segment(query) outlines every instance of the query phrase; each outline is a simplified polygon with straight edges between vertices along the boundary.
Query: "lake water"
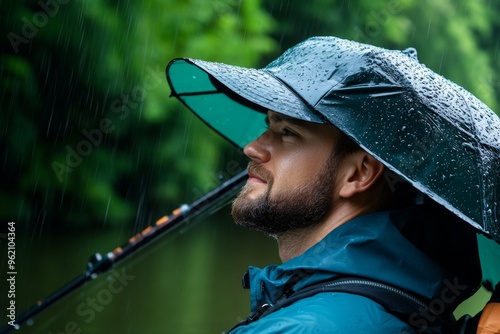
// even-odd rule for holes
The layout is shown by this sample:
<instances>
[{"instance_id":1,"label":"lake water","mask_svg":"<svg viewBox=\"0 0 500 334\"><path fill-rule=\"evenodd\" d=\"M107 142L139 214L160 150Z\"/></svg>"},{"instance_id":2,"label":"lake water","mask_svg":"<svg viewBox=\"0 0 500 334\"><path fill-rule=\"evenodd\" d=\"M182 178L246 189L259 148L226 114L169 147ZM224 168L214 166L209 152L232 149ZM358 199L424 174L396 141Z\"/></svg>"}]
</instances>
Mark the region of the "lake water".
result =
<instances>
[{"instance_id":1,"label":"lake water","mask_svg":"<svg viewBox=\"0 0 500 334\"><path fill-rule=\"evenodd\" d=\"M192 228L180 229L163 237L139 253L127 259L120 265L89 283L36 316L32 325L23 327L17 333L73 334L82 333L220 333L229 329L249 313L249 292L241 288L241 278L249 264L261 266L278 261L275 240L235 226L226 207L215 215L193 224ZM125 243L132 234L120 230L104 230L81 233L77 232L63 234L47 233L36 235L18 232L16 236L16 268L16 304L18 313L32 305L39 299L44 298L83 272L90 256L97 252L104 254ZM6 297L4 292L0 295L1 309L5 311ZM2 310L2 324L6 322L5 314Z\"/></svg>"}]
</instances>

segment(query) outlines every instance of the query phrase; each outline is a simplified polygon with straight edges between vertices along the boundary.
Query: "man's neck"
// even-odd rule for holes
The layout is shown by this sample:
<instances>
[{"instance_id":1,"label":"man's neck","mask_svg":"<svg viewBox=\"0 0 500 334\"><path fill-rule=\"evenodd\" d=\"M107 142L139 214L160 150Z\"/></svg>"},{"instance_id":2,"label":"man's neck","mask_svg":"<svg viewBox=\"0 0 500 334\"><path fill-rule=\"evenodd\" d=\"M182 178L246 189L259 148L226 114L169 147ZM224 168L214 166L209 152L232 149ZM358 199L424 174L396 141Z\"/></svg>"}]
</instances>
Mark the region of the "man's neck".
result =
<instances>
[{"instance_id":1,"label":"man's neck","mask_svg":"<svg viewBox=\"0 0 500 334\"><path fill-rule=\"evenodd\" d=\"M312 226L301 229L290 231L280 234L276 237L278 244L279 256L283 263L304 253L308 249L320 241L333 230L343 224L367 212L361 209L356 210L352 210L352 208L336 208L334 211L335 213L329 216L325 221Z\"/></svg>"}]
</instances>

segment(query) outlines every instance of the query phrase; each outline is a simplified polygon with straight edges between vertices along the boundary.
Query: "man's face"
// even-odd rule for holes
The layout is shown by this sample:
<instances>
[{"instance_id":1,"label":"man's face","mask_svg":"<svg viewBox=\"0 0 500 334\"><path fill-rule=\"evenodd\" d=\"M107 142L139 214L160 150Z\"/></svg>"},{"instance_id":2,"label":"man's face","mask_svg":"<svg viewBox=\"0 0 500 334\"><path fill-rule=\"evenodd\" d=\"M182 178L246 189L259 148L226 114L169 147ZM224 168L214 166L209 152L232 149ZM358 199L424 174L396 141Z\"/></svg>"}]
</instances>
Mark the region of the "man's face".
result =
<instances>
[{"instance_id":1,"label":"man's face","mask_svg":"<svg viewBox=\"0 0 500 334\"><path fill-rule=\"evenodd\" d=\"M267 131L254 141L246 146L244 152L251 160L248 167L249 179L233 204L232 213L237 224L247 227L272 235L278 235L285 232L314 225L324 220L331 210L335 199L334 193L336 176L339 164L332 154L337 131L333 126L316 124L295 120L274 112L268 112L267 120L269 127Z\"/></svg>"}]
</instances>

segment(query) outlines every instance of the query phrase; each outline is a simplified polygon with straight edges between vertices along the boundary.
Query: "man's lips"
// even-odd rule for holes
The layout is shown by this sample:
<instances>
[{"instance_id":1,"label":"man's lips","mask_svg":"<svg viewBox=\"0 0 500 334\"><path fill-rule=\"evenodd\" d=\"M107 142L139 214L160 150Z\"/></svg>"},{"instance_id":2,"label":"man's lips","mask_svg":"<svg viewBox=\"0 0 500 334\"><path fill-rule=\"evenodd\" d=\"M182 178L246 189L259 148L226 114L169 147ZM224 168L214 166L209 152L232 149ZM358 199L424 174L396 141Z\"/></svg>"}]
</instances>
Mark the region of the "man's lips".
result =
<instances>
[{"instance_id":1,"label":"man's lips","mask_svg":"<svg viewBox=\"0 0 500 334\"><path fill-rule=\"evenodd\" d=\"M249 171L248 173L249 177L249 181L257 183L268 183L265 180L253 172Z\"/></svg>"},{"instance_id":2,"label":"man's lips","mask_svg":"<svg viewBox=\"0 0 500 334\"><path fill-rule=\"evenodd\" d=\"M261 184L271 184L272 182L272 176L270 172L266 170L263 166L253 161L251 161L248 165L247 170L249 178L249 182Z\"/></svg>"}]
</instances>

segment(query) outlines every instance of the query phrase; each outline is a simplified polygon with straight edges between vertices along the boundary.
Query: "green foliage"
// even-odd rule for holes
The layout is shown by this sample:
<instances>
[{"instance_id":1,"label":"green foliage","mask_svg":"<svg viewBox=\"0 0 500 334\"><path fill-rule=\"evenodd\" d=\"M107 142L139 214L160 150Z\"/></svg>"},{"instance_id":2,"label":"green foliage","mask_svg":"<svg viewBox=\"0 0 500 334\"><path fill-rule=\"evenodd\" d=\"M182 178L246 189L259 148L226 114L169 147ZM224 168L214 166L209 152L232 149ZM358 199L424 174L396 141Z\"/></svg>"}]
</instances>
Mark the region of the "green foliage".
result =
<instances>
[{"instance_id":1,"label":"green foliage","mask_svg":"<svg viewBox=\"0 0 500 334\"><path fill-rule=\"evenodd\" d=\"M262 54L272 50L275 44L267 35L273 21L261 8L258 0L244 1L163 1L155 0L140 2L74 1L48 1L0 2L1 12L10 14L2 22L3 42L1 60L1 148L4 153L4 177L0 194L1 220L15 220L28 225L97 225L134 223L139 227L149 224L187 198L194 199L193 189L205 189L221 160L220 139L168 97L169 93L164 74L165 65L171 58L186 55L228 62L237 60L243 65L252 66Z\"/></svg>"},{"instance_id":2,"label":"green foliage","mask_svg":"<svg viewBox=\"0 0 500 334\"><path fill-rule=\"evenodd\" d=\"M499 111L500 78L500 62L497 55L498 37L500 33L499 4L495 2L456 0L430 1L405 0L371 1L312 0L307 2L286 0L231 0L209 1L202 0L94 1L30 1L0 2L2 42L0 96L0 148L3 154L3 175L0 193L0 219L21 221L28 226L134 224L138 229L185 201L191 201L217 185L216 170L223 170L228 161L242 157L228 157L227 145L175 100L168 98L169 92L164 75L165 66L171 58L183 56L218 61L244 66L263 66L285 49L313 35L333 35L397 49L415 46L423 63L474 93L494 110Z\"/></svg>"}]
</instances>

